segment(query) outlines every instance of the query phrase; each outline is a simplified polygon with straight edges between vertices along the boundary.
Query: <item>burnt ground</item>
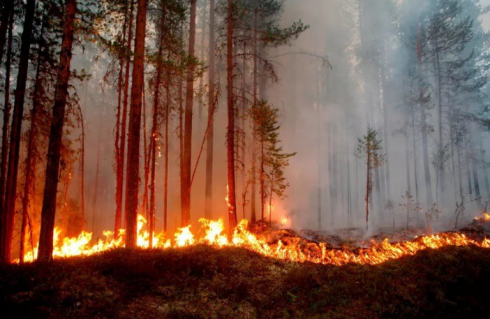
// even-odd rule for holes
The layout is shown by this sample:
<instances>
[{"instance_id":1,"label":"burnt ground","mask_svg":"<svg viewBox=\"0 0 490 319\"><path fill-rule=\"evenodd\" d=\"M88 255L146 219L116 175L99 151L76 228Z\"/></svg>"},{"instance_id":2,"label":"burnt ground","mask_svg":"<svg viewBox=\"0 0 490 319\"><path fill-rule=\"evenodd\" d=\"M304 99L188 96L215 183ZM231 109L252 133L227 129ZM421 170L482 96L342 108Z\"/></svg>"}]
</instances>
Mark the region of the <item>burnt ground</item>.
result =
<instances>
[{"instance_id":1,"label":"burnt ground","mask_svg":"<svg viewBox=\"0 0 490 319\"><path fill-rule=\"evenodd\" d=\"M244 249L233 248L217 249L206 246L197 246L188 248L163 251L129 250L116 250L92 257L57 260L51 264L10 265L0 269L0 313L3 318L260 318L435 318L487 318L490 311L490 250L476 247L447 247L437 250L428 249L415 255L373 266L348 265L341 267L285 262L264 257Z\"/></svg>"}]
</instances>

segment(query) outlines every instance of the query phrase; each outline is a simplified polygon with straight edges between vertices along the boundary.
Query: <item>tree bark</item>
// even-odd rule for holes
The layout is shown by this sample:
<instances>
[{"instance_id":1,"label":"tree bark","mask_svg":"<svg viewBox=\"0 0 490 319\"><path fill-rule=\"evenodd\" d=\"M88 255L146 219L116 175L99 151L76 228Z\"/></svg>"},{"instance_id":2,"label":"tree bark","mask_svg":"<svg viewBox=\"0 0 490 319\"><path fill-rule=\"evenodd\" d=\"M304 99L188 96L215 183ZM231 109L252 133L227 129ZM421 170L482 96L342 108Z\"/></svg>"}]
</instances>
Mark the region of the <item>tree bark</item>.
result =
<instances>
[{"instance_id":1,"label":"tree bark","mask_svg":"<svg viewBox=\"0 0 490 319\"><path fill-rule=\"evenodd\" d=\"M63 30L63 37L60 56L60 61L58 73L58 78L56 86L54 107L48 150L45 186L41 216L41 229L39 243L39 260L42 262L51 261L53 249L53 232L55 219L56 199L61 152L62 137L68 91L68 85L70 77L70 67L72 55L72 48L74 36L74 24L77 7L77 0L66 0L65 14Z\"/></svg>"},{"instance_id":2,"label":"tree bark","mask_svg":"<svg viewBox=\"0 0 490 319\"><path fill-rule=\"evenodd\" d=\"M227 156L228 164L227 162L228 187L227 191L229 223L229 234L232 235L237 223L236 211L235 164L235 141L234 137L235 129L235 112L234 105L233 82L233 30L234 26L233 19L233 0L227 0L228 7L227 10L227 101L228 117L227 138L226 136L227 144Z\"/></svg>"},{"instance_id":3,"label":"tree bark","mask_svg":"<svg viewBox=\"0 0 490 319\"><path fill-rule=\"evenodd\" d=\"M126 244L126 248L135 248L137 243L137 222L138 200L139 171L140 142L142 98L144 79L144 56L146 32L146 24L147 0L138 0L138 4L136 28L135 53L132 80L131 101L129 125L128 148L127 183L125 209L125 213L127 217Z\"/></svg>"},{"instance_id":4,"label":"tree bark","mask_svg":"<svg viewBox=\"0 0 490 319\"><path fill-rule=\"evenodd\" d=\"M419 24L417 27L417 54L418 72L420 91L419 100L420 98L421 114L421 121L423 157L424 169L425 175L426 197L426 203L429 207L433 205L433 201L429 161L428 140L426 112L426 106L423 100L425 98L425 94L424 90L422 86L423 77L422 72L422 46L420 36L421 38L421 27Z\"/></svg>"},{"instance_id":5,"label":"tree bark","mask_svg":"<svg viewBox=\"0 0 490 319\"><path fill-rule=\"evenodd\" d=\"M253 62L253 106L256 107L258 102L257 96L258 86L258 22L258 9L254 9L254 23ZM255 125L256 127L255 120L253 123L252 152L252 175L251 198L251 219L252 223L256 222L256 159L256 136L255 132L256 130Z\"/></svg>"},{"instance_id":6,"label":"tree bark","mask_svg":"<svg viewBox=\"0 0 490 319\"><path fill-rule=\"evenodd\" d=\"M212 198L214 154L214 125L215 103L215 28L215 0L210 0L209 43L209 53L208 57L209 61L209 80L208 87L209 85L208 102L208 119L209 125L207 137L206 177L205 186L205 218L210 219L212 216Z\"/></svg>"},{"instance_id":7,"label":"tree bark","mask_svg":"<svg viewBox=\"0 0 490 319\"><path fill-rule=\"evenodd\" d=\"M157 73L155 85L152 125L151 138L150 143L151 141L150 174L150 198L149 221L150 231L149 248L153 248L153 235L155 227L155 192L156 152L158 137L158 123L157 119L158 115L158 110L160 103L160 89L162 78L163 47L164 35L165 15L166 11L164 10L162 14L158 53L157 58Z\"/></svg>"},{"instance_id":8,"label":"tree bark","mask_svg":"<svg viewBox=\"0 0 490 319\"><path fill-rule=\"evenodd\" d=\"M9 263L11 259L12 237L13 237L17 182L22 120L23 116L27 77L31 42L32 42L32 34L35 6L35 0L28 0L26 4L25 18L21 40L21 49L18 67L17 86L15 92L15 98L12 123L9 148L9 156L7 178L5 201L4 206L0 212L0 233L1 237L0 252L1 263Z\"/></svg>"},{"instance_id":9,"label":"tree bark","mask_svg":"<svg viewBox=\"0 0 490 319\"><path fill-rule=\"evenodd\" d=\"M122 218L124 186L124 168L126 152L126 132L128 108L130 73L131 58L133 35L133 24L134 0L131 0L130 4L129 21L127 43L126 62L125 69L124 92L121 129L119 153L119 172L117 173L116 188L116 206L115 229L115 236L118 237L122 224ZM127 220L127 216L125 216L125 224Z\"/></svg>"},{"instance_id":10,"label":"tree bark","mask_svg":"<svg viewBox=\"0 0 490 319\"><path fill-rule=\"evenodd\" d=\"M190 224L191 187L191 169L192 147L193 106L194 98L194 73L195 65L193 60L195 53L196 20L196 14L197 0L190 0L191 7L190 18L189 40L188 55L192 60L187 69L186 84L186 93L184 137L184 153L181 180L182 178L181 187L181 226L184 227Z\"/></svg>"},{"instance_id":11,"label":"tree bark","mask_svg":"<svg viewBox=\"0 0 490 319\"><path fill-rule=\"evenodd\" d=\"M4 2L5 6L1 16L0 27L0 63L1 63L5 49L5 44L7 37L7 31L10 27L10 20L14 18L12 18L13 8L15 0L8 0Z\"/></svg>"},{"instance_id":12,"label":"tree bark","mask_svg":"<svg viewBox=\"0 0 490 319\"><path fill-rule=\"evenodd\" d=\"M4 107L3 112L4 114L2 132L2 147L0 173L0 218L3 217L5 198L5 193L8 158L8 152L9 146L8 142L10 118L10 113L11 109L10 104L10 85L11 63L12 58L13 24L13 16L11 13L10 23L8 33L8 42L6 62L5 64L6 70L4 92ZM0 219L0 224L2 223L4 219ZM0 237L0 246L2 242ZM0 226L0 230L3 228Z\"/></svg>"}]
</instances>

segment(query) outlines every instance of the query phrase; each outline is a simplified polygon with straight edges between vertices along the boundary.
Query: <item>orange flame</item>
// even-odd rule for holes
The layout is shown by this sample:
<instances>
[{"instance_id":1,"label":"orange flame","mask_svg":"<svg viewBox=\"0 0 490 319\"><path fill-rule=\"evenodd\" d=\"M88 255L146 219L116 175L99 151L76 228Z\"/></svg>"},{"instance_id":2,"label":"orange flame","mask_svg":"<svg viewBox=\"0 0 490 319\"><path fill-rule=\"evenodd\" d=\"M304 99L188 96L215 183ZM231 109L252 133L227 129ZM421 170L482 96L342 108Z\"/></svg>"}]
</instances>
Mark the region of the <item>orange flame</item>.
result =
<instances>
[{"instance_id":1,"label":"orange flame","mask_svg":"<svg viewBox=\"0 0 490 319\"><path fill-rule=\"evenodd\" d=\"M301 237L291 238L275 243L269 243L265 237L251 233L248 229L248 222L244 220L240 222L230 240L225 236L223 220L214 221L203 219L199 220L204 235L197 239L188 226L179 229L175 235L173 240L165 239L165 234L161 233L153 236L153 248L162 249L185 247L199 244L210 245L216 247L239 247L248 249L268 257L298 262L309 262L321 264L344 265L350 263L375 265L390 260L413 255L422 250L430 248L435 249L447 246L465 246L472 245L484 248L490 248L490 240L486 238L482 242L471 239L460 233L451 233L419 237L415 241L395 243L390 243L387 239L381 242L371 241L371 248L362 248L355 251L346 249L340 250L329 249L326 243L314 244L301 242ZM55 228L53 258L63 258L75 256L87 256L120 247L124 247L123 236L114 239L113 232L107 230L103 234L105 238L91 244L92 233L82 232L77 238L59 238L61 231ZM140 215L138 219L138 236L137 243L140 248L149 248L149 232L145 230L146 219ZM37 256L37 248L25 254L25 261L29 262L35 260ZM126 232L121 229L121 236Z\"/></svg>"},{"instance_id":2,"label":"orange flame","mask_svg":"<svg viewBox=\"0 0 490 319\"><path fill-rule=\"evenodd\" d=\"M490 214L486 213L485 214L484 212L482 217L475 217L474 220L480 222L490 222Z\"/></svg>"}]
</instances>

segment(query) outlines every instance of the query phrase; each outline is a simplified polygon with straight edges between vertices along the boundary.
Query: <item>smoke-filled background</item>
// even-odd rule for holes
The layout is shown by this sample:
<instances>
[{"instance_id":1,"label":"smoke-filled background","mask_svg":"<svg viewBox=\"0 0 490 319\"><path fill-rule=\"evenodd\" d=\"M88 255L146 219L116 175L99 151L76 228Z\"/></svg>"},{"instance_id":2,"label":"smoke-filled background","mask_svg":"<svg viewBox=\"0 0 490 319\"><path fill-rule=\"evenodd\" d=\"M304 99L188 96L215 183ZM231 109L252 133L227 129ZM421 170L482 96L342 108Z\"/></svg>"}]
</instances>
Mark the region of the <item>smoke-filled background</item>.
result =
<instances>
[{"instance_id":1,"label":"smoke-filled background","mask_svg":"<svg viewBox=\"0 0 490 319\"><path fill-rule=\"evenodd\" d=\"M273 219L280 221L288 217L287 225L294 228L333 229L365 226L366 162L357 155L358 139L365 135L369 124L377 130L388 160L373 177L373 197L371 205L371 227L391 227L394 219L395 227L404 227L406 223L406 193L410 193L420 210L410 212L410 224L420 226L426 223L422 212L430 209L436 202L436 180L438 173L433 162L438 143L437 87L432 70L424 70L427 77L427 90L431 90L427 120L431 202L427 198L419 106L414 106L415 118L413 125L407 99L409 89L407 64L416 63L416 29L411 36L402 33L402 22L415 28L423 7L416 1L352 1L318 0L298 1L285 1L281 25L288 25L299 19L310 26L292 45L271 50L267 53L276 68L279 82L268 82L266 98L281 111L281 139L285 150L298 153L291 160L287 175L290 186L285 199L274 200ZM103 83L98 74L103 74L104 60L97 64L87 65L93 77L78 90L86 118L87 140L87 222L98 231L113 226L115 180L113 170L113 133L116 95L112 86ZM443 171L445 185L443 194L438 194L437 206L440 211L438 219L447 228L454 224L456 206L461 197L457 170L461 170L466 218L471 218L480 213L488 198L486 143L487 131L479 125L468 124L473 127L473 147L484 156L477 160L466 154L460 156L460 168L447 164ZM216 115L216 159L213 218L226 217L226 161L225 144L226 108L221 102ZM180 216L177 122L174 115L171 130L174 134L171 145L169 227L178 227ZM195 223L204 213L204 197L205 163L201 154L192 191L192 219ZM193 166L197 162L206 127L206 109L194 111ZM157 225L161 226L161 211L163 196L158 195L163 187L163 170L157 169ZM488 15L479 15L473 23L474 32L487 31L490 21ZM151 92L145 92L147 130L151 121ZM453 96L442 108L461 107L462 99ZM83 62L85 53L78 52L75 57L75 66ZM484 106L475 102L474 113L484 112ZM239 210L239 218L249 218L249 203L245 215ZM487 46L486 33L477 45ZM479 195L475 189L475 182L479 184ZM238 185L243 177L237 173Z\"/></svg>"},{"instance_id":2,"label":"smoke-filled background","mask_svg":"<svg viewBox=\"0 0 490 319\"><path fill-rule=\"evenodd\" d=\"M279 109L280 139L285 152L297 152L286 169L288 188L284 198L273 198L272 219L285 227L330 230L366 227L366 159L358 150L359 141L371 126L376 132L386 161L372 171L372 195L370 199L369 230L374 231L380 228L425 227L428 220L441 227L453 228L457 217L460 225L485 209L490 195L488 172L487 73L490 18L485 7L490 1L466 0L455 1L331 0L285 0L278 25L286 27L299 20L309 26L297 39L277 48L268 48L264 55L274 67L278 81L267 80L260 96ZM114 62L108 52L90 42L76 47L72 68L85 71L92 76L86 81L72 81L83 113L85 133L85 205L87 229L97 234L114 227L116 177L114 154L117 96L116 76L107 74ZM206 91L208 72L195 80L195 94L192 169L197 168L191 194L191 217L193 224L204 215L205 198L204 194L207 115ZM213 196L213 218L225 218L227 211L225 198L227 183L225 134L227 125L225 56L221 47L217 52L217 77L219 81L219 99L215 122L215 142ZM169 165L169 232L180 226L180 187L178 115L174 110L170 118ZM243 201L250 173L251 122L247 119L243 128L248 135L237 174L237 217L250 219L250 191ZM207 66L209 0L198 2L196 56ZM163 146L159 143L156 176L156 213L157 231L163 227ZM60 185L59 193L66 192L65 199L80 207L79 166L77 162L68 176L71 182ZM141 147L149 142L154 92L148 80L144 92L144 116ZM81 128L75 124L64 138L71 141L78 155ZM149 22L147 47L154 48L157 44L155 25ZM244 75L250 80L250 68L235 61L235 76ZM217 14L218 45L223 39L223 15ZM143 193L143 158L141 158L140 194ZM154 70L149 65L144 75L150 78ZM26 155L25 144L21 149L21 161ZM116 22L112 29L121 28Z\"/></svg>"}]
</instances>

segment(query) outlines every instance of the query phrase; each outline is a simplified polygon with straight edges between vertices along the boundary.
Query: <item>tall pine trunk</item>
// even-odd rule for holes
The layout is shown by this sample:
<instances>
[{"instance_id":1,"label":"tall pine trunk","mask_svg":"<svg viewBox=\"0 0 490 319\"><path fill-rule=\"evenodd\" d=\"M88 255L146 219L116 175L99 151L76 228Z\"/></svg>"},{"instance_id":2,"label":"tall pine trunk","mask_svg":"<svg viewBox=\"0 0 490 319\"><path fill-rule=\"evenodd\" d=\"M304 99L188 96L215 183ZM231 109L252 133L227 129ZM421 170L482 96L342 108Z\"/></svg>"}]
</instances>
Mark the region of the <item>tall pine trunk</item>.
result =
<instances>
[{"instance_id":1,"label":"tall pine trunk","mask_svg":"<svg viewBox=\"0 0 490 319\"><path fill-rule=\"evenodd\" d=\"M210 10L209 33L209 57L208 55L209 63L209 80L208 87L209 85L208 102L208 118L209 126L207 136L206 172L205 191L205 218L210 219L212 216L212 200L214 153L214 126L215 102L215 0L210 0Z\"/></svg>"},{"instance_id":2,"label":"tall pine trunk","mask_svg":"<svg viewBox=\"0 0 490 319\"><path fill-rule=\"evenodd\" d=\"M158 137L158 123L157 119L158 115L158 110L160 103L160 88L162 79L163 45L164 37L165 13L165 9L162 13L160 34L159 43L159 48L157 58L157 73L155 85L153 112L152 127L150 141L151 145L150 169L150 205L149 214L150 236L149 247L153 248L153 235L155 228L155 194L156 152Z\"/></svg>"},{"instance_id":3,"label":"tall pine trunk","mask_svg":"<svg viewBox=\"0 0 490 319\"><path fill-rule=\"evenodd\" d=\"M235 113L233 87L233 31L234 27L233 16L233 0L227 0L228 7L227 10L227 101L228 119L227 134L226 138L227 142L227 176L228 181L227 194L228 204L229 226L229 235L233 234L234 229L237 225L236 208L236 188L235 184L236 180L235 175L235 141L234 137L235 131Z\"/></svg>"},{"instance_id":4,"label":"tall pine trunk","mask_svg":"<svg viewBox=\"0 0 490 319\"><path fill-rule=\"evenodd\" d=\"M39 260L43 262L52 261L53 243L53 232L55 219L56 203L56 199L61 152L62 138L68 92L68 85L70 77L70 67L72 55L72 48L74 36L74 24L77 7L77 0L66 0L65 15L63 27L63 38L61 48L58 76L55 93L55 98L48 150L45 186L41 216L41 229L39 243Z\"/></svg>"},{"instance_id":5,"label":"tall pine trunk","mask_svg":"<svg viewBox=\"0 0 490 319\"><path fill-rule=\"evenodd\" d=\"M144 83L144 61L146 29L147 0L138 0L138 5L136 27L135 51L132 80L131 99L129 126L128 147L127 183L125 207L125 215L127 216L126 243L126 248L135 248L137 243L137 222L138 200L139 174L140 138L141 125L142 97Z\"/></svg>"},{"instance_id":6,"label":"tall pine trunk","mask_svg":"<svg viewBox=\"0 0 490 319\"><path fill-rule=\"evenodd\" d=\"M10 113L11 109L10 102L10 85L11 63L12 58L13 24L13 15L11 14L8 32L8 38L6 62L5 64L6 68L4 92L4 105L3 112L4 114L2 132L1 160L0 173L0 217L3 217L5 198L5 193L8 158L8 142L10 118ZM0 223L4 221L1 218ZM2 241L0 237L0 246ZM0 229L1 231L1 224Z\"/></svg>"},{"instance_id":7,"label":"tall pine trunk","mask_svg":"<svg viewBox=\"0 0 490 319\"><path fill-rule=\"evenodd\" d=\"M420 89L419 99L421 115L421 125L423 160L425 177L426 199L426 203L429 207L433 205L433 201L431 181L430 170L429 158L428 141L428 134L426 108L426 104L423 100L425 99L425 94L423 86L422 61L421 27L420 24L417 27L417 59L418 69L419 91Z\"/></svg>"},{"instance_id":8,"label":"tall pine trunk","mask_svg":"<svg viewBox=\"0 0 490 319\"><path fill-rule=\"evenodd\" d=\"M1 63L5 49L5 45L7 37L7 31L10 28L13 11L14 4L15 0L6 0L4 5L5 5L4 9L1 15L0 28L0 63Z\"/></svg>"},{"instance_id":9,"label":"tall pine trunk","mask_svg":"<svg viewBox=\"0 0 490 319\"><path fill-rule=\"evenodd\" d=\"M190 63L187 69L186 82L186 98L184 120L184 148L183 165L181 169L181 210L181 226L184 227L190 224L191 187L191 169L192 147L193 106L194 98L194 73L195 65L193 60L195 52L196 20L196 14L197 0L190 0L191 6L190 18L189 41L188 54L192 61Z\"/></svg>"},{"instance_id":10,"label":"tall pine trunk","mask_svg":"<svg viewBox=\"0 0 490 319\"><path fill-rule=\"evenodd\" d=\"M253 54L253 107L257 107L258 101L257 95L258 93L258 29L258 9L254 9L254 31ZM252 148L252 169L251 204L251 219L252 223L256 222L256 164L257 158L256 151L256 124L254 120L253 125Z\"/></svg>"},{"instance_id":11,"label":"tall pine trunk","mask_svg":"<svg viewBox=\"0 0 490 319\"><path fill-rule=\"evenodd\" d=\"M121 129L118 165L120 170L117 174L116 197L116 207L115 230L115 236L117 236L122 225L122 218L124 186L124 171L126 151L126 137L127 121L129 98L129 89L130 75L131 57L133 37L133 24L134 4L134 0L130 0L129 21L127 43L127 51L125 55L126 61L125 68L124 91ZM127 216L125 216L125 224L127 220Z\"/></svg>"},{"instance_id":12,"label":"tall pine trunk","mask_svg":"<svg viewBox=\"0 0 490 319\"><path fill-rule=\"evenodd\" d=\"M43 63L43 59L41 55L44 47L41 40L37 51L38 57L33 96L33 104L31 112L31 119L27 145L27 156L25 162L25 181L23 193L22 204L21 231L19 257L20 263L24 263L25 247L25 239L28 217L29 199L31 195L32 186L36 182L34 181L35 163L34 153L36 145L35 144L37 133L37 117L40 110L40 92L43 86L42 82L41 65ZM45 17L43 15L43 19L41 29L41 38L44 30Z\"/></svg>"},{"instance_id":13,"label":"tall pine trunk","mask_svg":"<svg viewBox=\"0 0 490 319\"><path fill-rule=\"evenodd\" d=\"M1 238L0 249L0 262L5 263L9 263L11 259L12 237L13 237L17 182L22 120L23 116L29 60L30 50L32 39L32 34L35 6L35 0L28 0L25 9L25 18L21 40L21 46L20 57L18 66L17 85L15 92L15 98L10 139L6 190L4 207L0 207L0 234Z\"/></svg>"},{"instance_id":14,"label":"tall pine trunk","mask_svg":"<svg viewBox=\"0 0 490 319\"><path fill-rule=\"evenodd\" d=\"M170 92L171 83L170 70L167 71L166 92L165 119L165 149L164 154L165 158L164 177L164 217L163 215L164 230L165 234L167 232L168 220L168 187L169 165L169 132L170 110L171 99Z\"/></svg>"}]
</instances>

